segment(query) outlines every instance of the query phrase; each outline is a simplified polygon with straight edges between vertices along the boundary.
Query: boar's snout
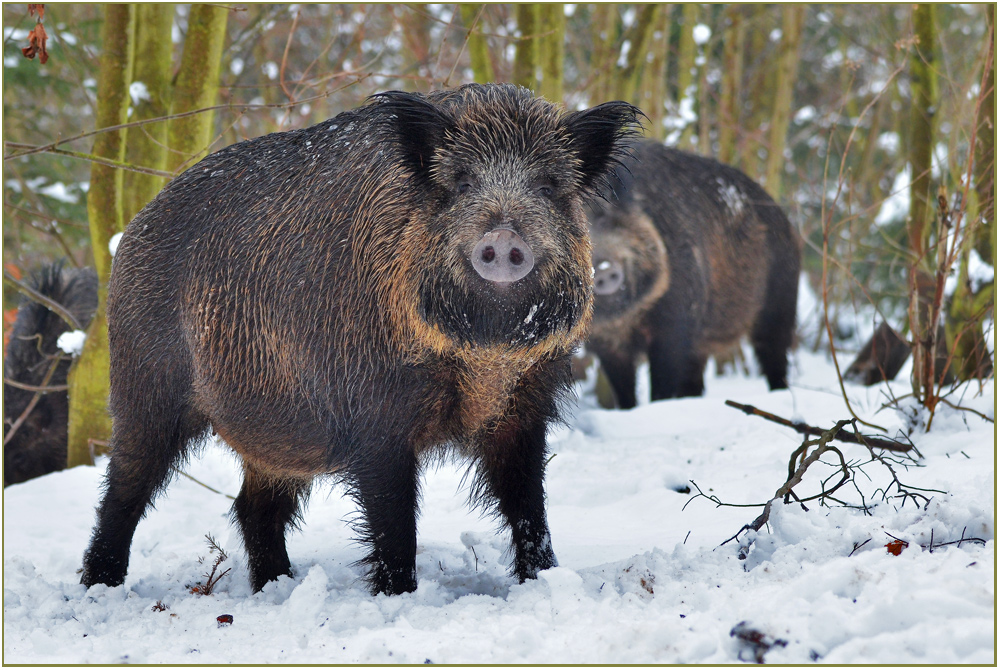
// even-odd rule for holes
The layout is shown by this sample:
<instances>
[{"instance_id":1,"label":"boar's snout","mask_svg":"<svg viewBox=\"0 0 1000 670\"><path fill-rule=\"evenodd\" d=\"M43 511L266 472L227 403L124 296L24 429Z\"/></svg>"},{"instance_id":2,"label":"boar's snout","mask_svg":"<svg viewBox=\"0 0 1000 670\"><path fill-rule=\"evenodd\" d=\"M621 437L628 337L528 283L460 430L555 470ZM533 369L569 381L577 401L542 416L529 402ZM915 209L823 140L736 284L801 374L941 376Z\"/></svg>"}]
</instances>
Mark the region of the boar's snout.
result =
<instances>
[{"instance_id":1,"label":"boar's snout","mask_svg":"<svg viewBox=\"0 0 1000 670\"><path fill-rule=\"evenodd\" d=\"M622 285L624 281L624 270L622 265L618 261L610 260L602 260L595 263L594 268L594 290L597 295L610 295L617 291Z\"/></svg>"},{"instance_id":2,"label":"boar's snout","mask_svg":"<svg viewBox=\"0 0 1000 670\"><path fill-rule=\"evenodd\" d=\"M506 284L518 281L530 273L534 265L534 256L528 244L515 231L505 228L499 228L485 234L472 250L470 260L477 273L486 280L501 284Z\"/></svg>"}]
</instances>

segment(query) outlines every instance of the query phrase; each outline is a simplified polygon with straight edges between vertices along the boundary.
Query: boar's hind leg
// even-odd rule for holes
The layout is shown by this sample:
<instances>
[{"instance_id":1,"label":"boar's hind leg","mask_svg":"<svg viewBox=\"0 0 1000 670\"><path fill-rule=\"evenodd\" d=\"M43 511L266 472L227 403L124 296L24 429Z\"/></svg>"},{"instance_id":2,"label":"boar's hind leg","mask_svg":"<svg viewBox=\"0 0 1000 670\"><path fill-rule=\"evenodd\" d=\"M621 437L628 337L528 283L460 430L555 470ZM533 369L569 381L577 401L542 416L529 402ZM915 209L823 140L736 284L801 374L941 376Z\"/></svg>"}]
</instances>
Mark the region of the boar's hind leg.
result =
<instances>
[{"instance_id":1,"label":"boar's hind leg","mask_svg":"<svg viewBox=\"0 0 1000 670\"><path fill-rule=\"evenodd\" d=\"M247 554L253 592L260 591L266 584L282 575L292 576L285 541L285 531L298 520L301 499L308 493L310 483L293 479L278 479L262 473L245 463L243 484L232 510L240 529Z\"/></svg>"},{"instance_id":2,"label":"boar's hind leg","mask_svg":"<svg viewBox=\"0 0 1000 670\"><path fill-rule=\"evenodd\" d=\"M363 511L363 518L356 526L361 542L369 547L369 553L359 563L369 567L367 579L372 593L394 595L416 590L416 525L419 470L416 455L407 447L382 448L372 445L372 452L360 457L358 462L348 468L348 480L351 494Z\"/></svg>"},{"instance_id":3,"label":"boar's hind leg","mask_svg":"<svg viewBox=\"0 0 1000 670\"><path fill-rule=\"evenodd\" d=\"M518 416L509 417L483 439L479 471L473 489L474 500L494 507L510 529L514 558L512 572L520 582L537 577L538 572L557 565L547 524L543 483L546 454L546 420L540 416L532 416L523 398L517 398Z\"/></svg>"},{"instance_id":4,"label":"boar's hind leg","mask_svg":"<svg viewBox=\"0 0 1000 670\"><path fill-rule=\"evenodd\" d=\"M792 345L796 322L797 283L798 263L790 263L783 265L775 263L778 267L772 269L763 306L756 318L750 338L754 348L756 357L772 391L787 388L787 353Z\"/></svg>"},{"instance_id":5,"label":"boar's hind leg","mask_svg":"<svg viewBox=\"0 0 1000 670\"><path fill-rule=\"evenodd\" d=\"M105 493L97 512L97 521L89 547L84 556L84 566L81 582L88 587L98 583L114 586L123 584L128 566L130 545L138 522L144 515L153 498L166 484L172 466L181 459L187 444L207 431L207 421L194 410L170 411L164 407L177 407L164 398L147 398L145 402L132 401L130 407L155 408L156 416L134 415L126 411L115 411L110 448L111 454L105 482Z\"/></svg>"}]
</instances>

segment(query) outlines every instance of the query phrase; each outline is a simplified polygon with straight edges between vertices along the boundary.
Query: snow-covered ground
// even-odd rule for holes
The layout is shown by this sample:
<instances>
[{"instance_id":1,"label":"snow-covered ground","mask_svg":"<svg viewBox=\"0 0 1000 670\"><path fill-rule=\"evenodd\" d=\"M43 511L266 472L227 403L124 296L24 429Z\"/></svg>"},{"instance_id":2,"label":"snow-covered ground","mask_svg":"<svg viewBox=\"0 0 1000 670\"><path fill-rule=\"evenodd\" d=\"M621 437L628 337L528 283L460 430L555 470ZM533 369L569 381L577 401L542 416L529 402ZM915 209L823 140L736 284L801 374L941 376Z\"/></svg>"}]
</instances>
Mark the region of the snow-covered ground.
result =
<instances>
[{"instance_id":1,"label":"snow-covered ground","mask_svg":"<svg viewBox=\"0 0 1000 670\"><path fill-rule=\"evenodd\" d=\"M881 502L883 490L896 495L887 468L871 462L834 496L845 503L869 508L777 505L743 561L736 541L719 546L762 512L760 507L723 507L685 491L692 479L704 492L730 504L764 503L786 479L789 457L803 438L791 430L725 406L725 398L753 405L781 416L826 428L849 415L826 357L801 351L795 355L791 390L768 393L762 377L708 377L706 397L645 404L628 412L597 410L586 395L567 426L553 429L547 484L552 541L561 565L520 586L506 574L506 539L466 504L461 464L439 466L426 472L419 532L417 592L395 597L369 596L353 563L362 555L345 522L355 510L336 485L315 488L301 531L290 533L289 552L295 573L252 595L238 535L227 518L231 499L179 476L137 530L125 586L84 588L77 581L106 463L61 472L5 489L3 497L4 538L3 657L4 663L324 663L733 663L762 657L767 663L894 664L995 663L994 425L971 412L940 409L930 433L910 436L922 455L917 467L893 466L902 484L925 498ZM184 470L210 487L233 496L239 489L238 466L223 446L212 443ZM908 426L905 413L882 407L889 387L847 387L855 412L895 434ZM230 555L218 570L231 569L208 596L190 592L214 563L205 535L211 534ZM994 418L993 380L981 396L974 385L950 399ZM801 498L814 493L835 468L817 465L796 490ZM837 443L848 461L867 462L865 448ZM886 548L899 539L909 544L896 556ZM891 392L903 396L909 385L895 382Z\"/></svg>"}]
</instances>

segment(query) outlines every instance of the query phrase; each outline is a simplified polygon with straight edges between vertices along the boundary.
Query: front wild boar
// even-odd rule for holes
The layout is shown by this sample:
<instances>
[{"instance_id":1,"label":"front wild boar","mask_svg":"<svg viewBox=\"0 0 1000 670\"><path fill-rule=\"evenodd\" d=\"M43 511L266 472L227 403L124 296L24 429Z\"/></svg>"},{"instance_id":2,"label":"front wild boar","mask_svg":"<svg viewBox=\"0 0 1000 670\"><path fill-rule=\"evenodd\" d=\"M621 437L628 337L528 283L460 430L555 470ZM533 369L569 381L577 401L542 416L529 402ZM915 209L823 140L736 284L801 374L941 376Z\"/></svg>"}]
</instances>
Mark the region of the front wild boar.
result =
<instances>
[{"instance_id":1,"label":"front wild boar","mask_svg":"<svg viewBox=\"0 0 1000 670\"><path fill-rule=\"evenodd\" d=\"M308 129L272 134L222 149L175 179L129 225L118 249L110 282L108 311L111 364L112 457L90 547L84 556L83 584L122 584L135 526L188 448L212 429L241 457L245 476L233 513L243 536L254 591L291 570L284 537L316 475L337 474L363 512L358 529L373 593L395 594L415 590L416 521L422 456L445 446L476 463L471 498L497 515L512 533L514 575L522 581L556 564L546 520L543 485L546 425L557 418L559 399L570 386L570 355L586 331L592 308L591 252L583 201L599 189L636 130L638 109L616 102L569 114L511 85L472 85L426 95L391 92L376 96L370 104Z\"/></svg>"}]
</instances>

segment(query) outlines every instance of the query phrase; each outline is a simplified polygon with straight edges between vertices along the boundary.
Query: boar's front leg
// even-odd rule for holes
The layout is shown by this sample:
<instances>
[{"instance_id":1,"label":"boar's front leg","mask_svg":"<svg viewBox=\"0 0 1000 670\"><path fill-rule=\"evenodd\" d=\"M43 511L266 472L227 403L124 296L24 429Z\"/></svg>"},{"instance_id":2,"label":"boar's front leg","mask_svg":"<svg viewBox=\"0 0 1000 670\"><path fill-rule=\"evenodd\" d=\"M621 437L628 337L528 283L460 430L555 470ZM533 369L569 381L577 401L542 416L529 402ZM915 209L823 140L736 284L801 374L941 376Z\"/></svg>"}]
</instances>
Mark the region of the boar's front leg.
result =
<instances>
[{"instance_id":1,"label":"boar's front leg","mask_svg":"<svg viewBox=\"0 0 1000 670\"><path fill-rule=\"evenodd\" d=\"M232 510L241 531L247 555L252 587L255 593L259 591L270 581L274 581L281 575L292 576L285 540L285 532L298 518L301 500L309 490L309 483L291 479L279 479L260 472L245 462L243 485Z\"/></svg>"},{"instance_id":2,"label":"boar's front leg","mask_svg":"<svg viewBox=\"0 0 1000 670\"><path fill-rule=\"evenodd\" d=\"M517 409L515 413L504 418L494 430L486 434L481 441L479 472L473 490L474 499L490 507L495 506L496 511L510 529L514 556L512 572L520 582L537 577L538 572L557 565L547 524L543 483L547 448L545 440L547 420L555 414L540 410L522 394L513 404Z\"/></svg>"},{"instance_id":3,"label":"boar's front leg","mask_svg":"<svg viewBox=\"0 0 1000 670\"><path fill-rule=\"evenodd\" d=\"M367 579L372 593L394 595L416 590L416 524L419 470L417 459L413 451L405 441L387 440L373 446L350 467L347 478L352 496L362 509L363 519L357 526L361 542L369 546L369 554L358 563L369 566Z\"/></svg>"}]
</instances>

